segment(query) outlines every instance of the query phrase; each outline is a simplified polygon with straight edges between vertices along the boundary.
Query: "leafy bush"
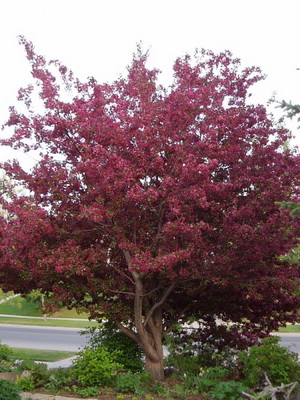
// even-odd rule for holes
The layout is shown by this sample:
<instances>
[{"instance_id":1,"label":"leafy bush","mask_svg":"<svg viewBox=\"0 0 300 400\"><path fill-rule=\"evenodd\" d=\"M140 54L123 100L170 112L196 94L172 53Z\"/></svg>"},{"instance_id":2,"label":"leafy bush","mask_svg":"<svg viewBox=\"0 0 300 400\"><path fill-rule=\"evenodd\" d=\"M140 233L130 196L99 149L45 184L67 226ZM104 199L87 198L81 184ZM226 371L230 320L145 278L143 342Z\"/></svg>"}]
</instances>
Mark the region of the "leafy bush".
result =
<instances>
[{"instance_id":1,"label":"leafy bush","mask_svg":"<svg viewBox=\"0 0 300 400\"><path fill-rule=\"evenodd\" d=\"M92 396L92 397L96 396L95 397L99 395L99 389L96 387L89 387L81 389L75 388L74 392L84 398Z\"/></svg>"},{"instance_id":2,"label":"leafy bush","mask_svg":"<svg viewBox=\"0 0 300 400\"><path fill-rule=\"evenodd\" d=\"M166 344L168 347L169 354L166 358L165 362L166 366L173 367L179 371L180 375L187 374L198 375L202 368L221 367L234 371L236 367L237 354L237 350L228 346L224 346L220 349L210 343L206 343L200 346L199 344L195 344L194 339L192 335L183 335L184 342L182 342L181 335L182 330L180 330L174 334L166 336Z\"/></svg>"},{"instance_id":3,"label":"leafy bush","mask_svg":"<svg viewBox=\"0 0 300 400\"><path fill-rule=\"evenodd\" d=\"M6 345L4 345L0 344L0 361L8 361L10 358L12 354L12 349Z\"/></svg>"},{"instance_id":4,"label":"leafy bush","mask_svg":"<svg viewBox=\"0 0 300 400\"><path fill-rule=\"evenodd\" d=\"M221 400L237 400L240 398L241 394L243 391L247 391L247 387L243 384L241 382L233 381L228 381L226 382L220 382L215 385L212 390L210 390L208 394L214 399Z\"/></svg>"},{"instance_id":5,"label":"leafy bush","mask_svg":"<svg viewBox=\"0 0 300 400\"><path fill-rule=\"evenodd\" d=\"M1 400L21 400L20 394L20 388L16 383L9 381L0 379L0 388Z\"/></svg>"},{"instance_id":6,"label":"leafy bush","mask_svg":"<svg viewBox=\"0 0 300 400\"><path fill-rule=\"evenodd\" d=\"M300 381L300 365L298 362L298 355L290 351L289 349L279 346L280 337L270 337L262 340L262 345L256 345L251 347L249 351L244 351L240 353L239 358L243 366L243 374L245 379L245 383L251 387L254 387L258 383L260 378L265 371L273 385L279 385L283 383L287 384L293 381Z\"/></svg>"},{"instance_id":7,"label":"leafy bush","mask_svg":"<svg viewBox=\"0 0 300 400\"><path fill-rule=\"evenodd\" d=\"M211 367L206 370L206 372L202 375L209 379L216 380L220 380L228 378L229 374L229 370L226 369L221 367Z\"/></svg>"},{"instance_id":8,"label":"leafy bush","mask_svg":"<svg viewBox=\"0 0 300 400\"><path fill-rule=\"evenodd\" d=\"M143 360L143 356L141 348L132 340L128 337L122 332L111 324L107 322L99 329L92 328L84 332L84 334L89 334L90 336L88 347L94 349L100 346L104 346L110 351L116 351L120 352L116 356L116 362L117 362L123 365L124 369L133 372L138 372L142 371L144 365Z\"/></svg>"},{"instance_id":9,"label":"leafy bush","mask_svg":"<svg viewBox=\"0 0 300 400\"><path fill-rule=\"evenodd\" d=\"M170 397L170 391L168 387L163 384L159 382L155 382L151 388L151 391L161 397Z\"/></svg>"},{"instance_id":10,"label":"leafy bush","mask_svg":"<svg viewBox=\"0 0 300 400\"><path fill-rule=\"evenodd\" d=\"M70 376L70 369L59 368L57 369L52 370L48 376L47 382L45 385L46 388L54 392L65 387L65 386L69 386L70 383L72 378Z\"/></svg>"},{"instance_id":11,"label":"leafy bush","mask_svg":"<svg viewBox=\"0 0 300 400\"><path fill-rule=\"evenodd\" d=\"M116 380L115 387L118 392L125 393L130 393L128 392L134 393L142 391L140 375L136 374L128 373L124 375L118 375Z\"/></svg>"},{"instance_id":12,"label":"leafy bush","mask_svg":"<svg viewBox=\"0 0 300 400\"><path fill-rule=\"evenodd\" d=\"M116 379L115 386L116 390L119 392L123 393L127 393L131 392L136 394L140 396L142 395L144 390L149 384L153 382L153 379L150 373L146 371L141 372L143 373L135 374L131 373L131 372L124 375L118 375Z\"/></svg>"},{"instance_id":13,"label":"leafy bush","mask_svg":"<svg viewBox=\"0 0 300 400\"><path fill-rule=\"evenodd\" d=\"M47 365L43 363L37 363L32 360L24 360L19 364L18 365L16 369L16 372L22 372L26 370L29 371L31 371L36 374L41 376L46 374L47 372Z\"/></svg>"},{"instance_id":14,"label":"leafy bush","mask_svg":"<svg viewBox=\"0 0 300 400\"><path fill-rule=\"evenodd\" d=\"M7 372L11 371L13 367L13 363L12 361L0 360L0 372Z\"/></svg>"},{"instance_id":15,"label":"leafy bush","mask_svg":"<svg viewBox=\"0 0 300 400\"><path fill-rule=\"evenodd\" d=\"M123 368L122 364L115 361L120 352L114 351L110 351L104 347L101 346L94 349L87 347L79 353L78 357L73 362L73 374L75 379L84 387L99 386L105 384L111 383L117 371Z\"/></svg>"},{"instance_id":16,"label":"leafy bush","mask_svg":"<svg viewBox=\"0 0 300 400\"><path fill-rule=\"evenodd\" d=\"M21 390L26 391L31 391L35 389L36 387L35 380L34 382L34 378L32 375L26 377L17 379L17 383Z\"/></svg>"},{"instance_id":17,"label":"leafy bush","mask_svg":"<svg viewBox=\"0 0 300 400\"><path fill-rule=\"evenodd\" d=\"M24 371L31 371L30 376L22 378L17 382L20 382L20 385L23 390L31 390L35 388L43 386L47 381L47 365L42 363L37 363L32 360L24 360L16 367L15 372L20 373Z\"/></svg>"},{"instance_id":18,"label":"leafy bush","mask_svg":"<svg viewBox=\"0 0 300 400\"><path fill-rule=\"evenodd\" d=\"M190 392L192 394L203 393L207 393L207 391L216 385L222 380L227 378L230 372L226 369L221 367L210 367L204 372L200 375L187 375L184 379L182 386L182 389L185 389L186 393Z\"/></svg>"}]
</instances>

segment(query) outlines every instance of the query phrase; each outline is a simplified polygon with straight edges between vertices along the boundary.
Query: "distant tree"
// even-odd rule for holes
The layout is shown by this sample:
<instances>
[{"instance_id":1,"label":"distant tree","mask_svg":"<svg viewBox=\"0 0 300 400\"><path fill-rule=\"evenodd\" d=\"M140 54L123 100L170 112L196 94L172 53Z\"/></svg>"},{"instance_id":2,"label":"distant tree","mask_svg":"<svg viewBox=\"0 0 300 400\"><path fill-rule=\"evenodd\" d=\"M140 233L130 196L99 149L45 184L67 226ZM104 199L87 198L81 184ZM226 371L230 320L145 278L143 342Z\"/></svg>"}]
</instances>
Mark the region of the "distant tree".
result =
<instances>
[{"instance_id":1,"label":"distant tree","mask_svg":"<svg viewBox=\"0 0 300 400\"><path fill-rule=\"evenodd\" d=\"M294 105L290 102L287 102L283 100L283 101L279 103L280 108L285 109L283 110L287 113L287 117L291 118L291 119L299 114L300 114L300 105ZM283 208L289 209L290 211L290 215L294 217L295 217L300 215L300 203L296 202L286 201L282 202L277 203ZM298 122L300 122L300 115L297 119Z\"/></svg>"},{"instance_id":2,"label":"distant tree","mask_svg":"<svg viewBox=\"0 0 300 400\"><path fill-rule=\"evenodd\" d=\"M53 293L53 298L69 307L85 307L93 318L110 320L145 351L147 369L158 379L164 379L162 339L178 323L199 321L202 340L221 330L228 342L238 345L264 335L286 323L297 320L300 304L297 289L299 282L299 270L280 261L278 257L295 246L295 237L299 236L299 224L277 206L274 201L290 201L297 193L300 174L299 157L291 150L283 147L290 133L273 123L262 105L249 105L248 96L251 85L262 78L258 68L241 69L239 62L227 52L218 55L202 50L194 60L187 56L176 60L174 66L174 83L166 89L157 84L157 71L146 68L147 56L139 48L126 75L111 84L98 84L94 78L85 83L79 82L68 69L57 61L49 63L35 52L31 43L22 38L44 106L44 112L23 114L12 107L6 127L15 127L12 137L0 143L27 151L40 149L40 159L29 173L15 160L3 164L7 175L27 189L28 193L1 200L8 216L1 218L0 284L4 289L27 293L34 289ZM70 91L69 98L62 96L54 66ZM31 108L30 96L33 87L20 90L19 97ZM219 320L233 323L224 329L217 324Z\"/></svg>"},{"instance_id":3,"label":"distant tree","mask_svg":"<svg viewBox=\"0 0 300 400\"><path fill-rule=\"evenodd\" d=\"M290 102L287 102L283 100L280 104L279 102L280 107L287 113L287 117L292 118L300 114L300 105L294 105ZM297 121L300 122L300 117L299 118L298 116Z\"/></svg>"}]
</instances>

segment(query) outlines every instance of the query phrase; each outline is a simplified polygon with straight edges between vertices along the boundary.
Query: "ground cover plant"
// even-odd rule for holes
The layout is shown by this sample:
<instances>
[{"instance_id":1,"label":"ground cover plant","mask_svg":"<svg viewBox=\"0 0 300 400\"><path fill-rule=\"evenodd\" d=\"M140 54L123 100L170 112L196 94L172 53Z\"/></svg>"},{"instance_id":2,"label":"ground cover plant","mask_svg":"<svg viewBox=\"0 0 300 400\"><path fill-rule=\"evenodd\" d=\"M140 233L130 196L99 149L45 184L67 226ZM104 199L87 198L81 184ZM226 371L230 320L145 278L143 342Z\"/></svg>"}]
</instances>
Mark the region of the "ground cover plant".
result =
<instances>
[{"instance_id":1,"label":"ground cover plant","mask_svg":"<svg viewBox=\"0 0 300 400\"><path fill-rule=\"evenodd\" d=\"M259 68L245 68L228 52L217 54L207 51L199 51L194 58L187 56L177 59L174 64L174 81L168 88L158 84L158 71L147 67L147 53L138 48L126 75L111 83L100 84L93 78L80 83L67 68L58 61L47 62L44 57L38 55L30 42L20 38L30 64L40 98L39 111L34 111L34 85L19 90L19 98L30 110L23 113L12 107L5 129L10 136L1 140L1 144L27 151L39 151L35 167L26 172L16 160L2 164L9 180L2 184L0 231L0 284L4 289L27 293L34 289L53 294L52 299L71 308L78 306L85 309L92 318L109 320L140 346L145 355L146 369L157 379L164 380L163 339L179 323L199 321L198 341L203 343L213 337L221 337L229 344L244 347L282 325L297 320L300 303L297 289L299 285L298 266L288 265L278 258L294 247L299 233L299 220L292 218L287 210L281 210L276 202L293 200L299 195L300 159L294 150L285 145L291 134L268 114L264 106L250 103L251 86L263 78ZM14 191L14 185L23 186L23 192ZM217 325L218 320L232 323L227 326Z\"/></svg>"}]
</instances>

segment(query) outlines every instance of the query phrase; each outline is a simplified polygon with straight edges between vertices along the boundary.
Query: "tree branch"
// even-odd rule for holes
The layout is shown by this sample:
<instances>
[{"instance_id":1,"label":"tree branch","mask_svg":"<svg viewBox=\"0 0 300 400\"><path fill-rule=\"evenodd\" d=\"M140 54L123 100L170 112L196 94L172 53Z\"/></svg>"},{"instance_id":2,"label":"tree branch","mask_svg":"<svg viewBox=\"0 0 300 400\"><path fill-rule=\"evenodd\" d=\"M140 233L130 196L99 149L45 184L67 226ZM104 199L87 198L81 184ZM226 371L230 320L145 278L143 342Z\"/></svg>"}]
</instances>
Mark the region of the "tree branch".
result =
<instances>
[{"instance_id":1,"label":"tree branch","mask_svg":"<svg viewBox=\"0 0 300 400\"><path fill-rule=\"evenodd\" d=\"M134 296L136 295L132 292L119 291L115 290L108 289L110 292L118 294L122 294L127 295Z\"/></svg>"},{"instance_id":2,"label":"tree branch","mask_svg":"<svg viewBox=\"0 0 300 400\"><path fill-rule=\"evenodd\" d=\"M178 281L174 281L167 289L161 298L159 302L158 302L153 305L145 319L144 324L143 324L145 328L149 321L149 320L157 308L158 308L165 302L167 298L170 294L176 285Z\"/></svg>"},{"instance_id":3,"label":"tree branch","mask_svg":"<svg viewBox=\"0 0 300 400\"><path fill-rule=\"evenodd\" d=\"M141 343L137 334L130 329L122 325L120 321L114 320L114 322L117 327L121 331L127 336L133 340L138 344L141 345Z\"/></svg>"}]
</instances>

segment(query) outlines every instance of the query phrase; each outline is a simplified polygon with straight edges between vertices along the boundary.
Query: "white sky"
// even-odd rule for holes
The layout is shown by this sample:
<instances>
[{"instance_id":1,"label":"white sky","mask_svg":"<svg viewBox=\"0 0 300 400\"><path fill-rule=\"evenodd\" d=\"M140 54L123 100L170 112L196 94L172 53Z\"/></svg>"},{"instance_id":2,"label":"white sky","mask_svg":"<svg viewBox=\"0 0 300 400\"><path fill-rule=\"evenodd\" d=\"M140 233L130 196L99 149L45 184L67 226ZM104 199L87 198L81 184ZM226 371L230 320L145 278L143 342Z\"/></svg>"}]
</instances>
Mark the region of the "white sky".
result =
<instances>
[{"instance_id":1,"label":"white sky","mask_svg":"<svg viewBox=\"0 0 300 400\"><path fill-rule=\"evenodd\" d=\"M229 50L242 61L242 65L246 67L254 65L261 67L267 78L263 83L259 83L253 90L253 100L265 104L275 91L279 100L283 99L300 104L300 71L295 70L300 67L300 0L166 0L0 0L0 46L1 50L0 83L0 125L7 119L8 106L17 104L16 95L19 88L28 84L30 80L29 67L22 47L18 44L17 35L23 35L34 43L38 53L45 55L47 59L59 59L67 66L82 80L89 76L93 76L100 82L113 80L121 73L125 73L125 67L129 64L137 42L142 42L145 49L150 49L149 64L163 70L162 79L169 83L172 64L177 57L187 53L193 54L196 48L204 48L216 51ZM7 149L0 148L0 161L8 156ZM289 125L293 130L296 124Z\"/></svg>"}]
</instances>

